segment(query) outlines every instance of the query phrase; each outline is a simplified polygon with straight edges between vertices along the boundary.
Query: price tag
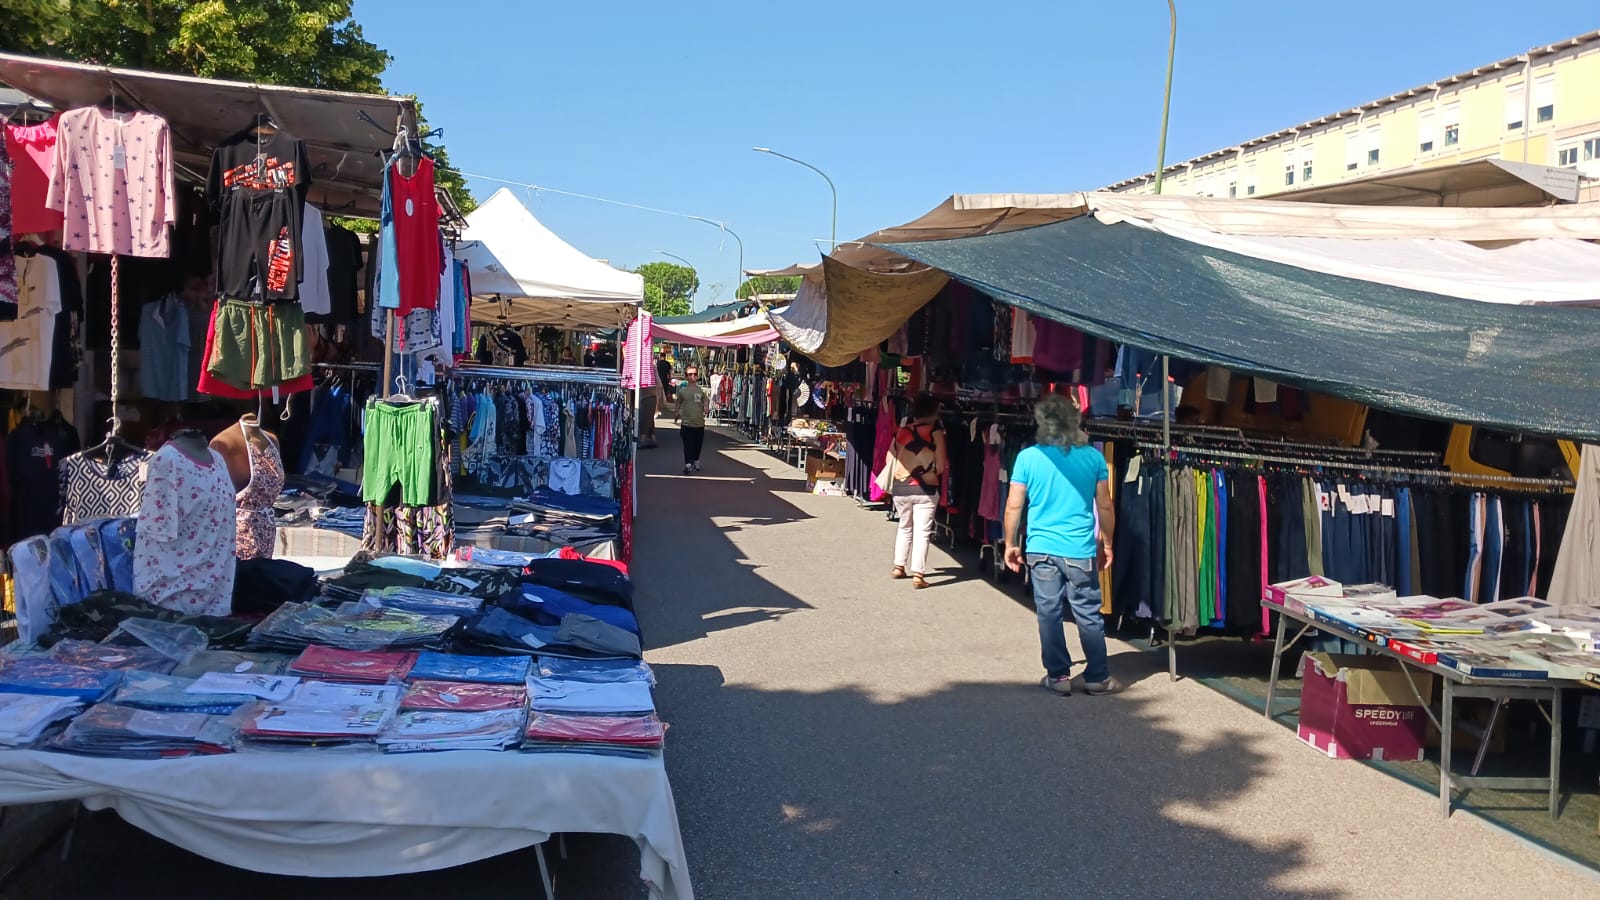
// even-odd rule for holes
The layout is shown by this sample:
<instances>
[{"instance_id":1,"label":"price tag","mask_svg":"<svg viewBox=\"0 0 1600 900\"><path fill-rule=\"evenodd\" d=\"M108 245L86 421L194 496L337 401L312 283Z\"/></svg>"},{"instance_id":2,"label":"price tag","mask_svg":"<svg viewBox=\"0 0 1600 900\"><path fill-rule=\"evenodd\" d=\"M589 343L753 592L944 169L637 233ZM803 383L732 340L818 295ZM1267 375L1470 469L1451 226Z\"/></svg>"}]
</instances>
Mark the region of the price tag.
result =
<instances>
[{"instance_id":1,"label":"price tag","mask_svg":"<svg viewBox=\"0 0 1600 900\"><path fill-rule=\"evenodd\" d=\"M126 170L126 146L119 144L113 147L112 157L113 167L116 170Z\"/></svg>"},{"instance_id":2,"label":"price tag","mask_svg":"<svg viewBox=\"0 0 1600 900\"><path fill-rule=\"evenodd\" d=\"M244 673L253 668L254 664L252 661L242 661L236 665L234 669L235 673Z\"/></svg>"},{"instance_id":3,"label":"price tag","mask_svg":"<svg viewBox=\"0 0 1600 900\"><path fill-rule=\"evenodd\" d=\"M439 695L441 700L450 704L457 704L461 702L460 697L455 694L447 692L441 692Z\"/></svg>"}]
</instances>

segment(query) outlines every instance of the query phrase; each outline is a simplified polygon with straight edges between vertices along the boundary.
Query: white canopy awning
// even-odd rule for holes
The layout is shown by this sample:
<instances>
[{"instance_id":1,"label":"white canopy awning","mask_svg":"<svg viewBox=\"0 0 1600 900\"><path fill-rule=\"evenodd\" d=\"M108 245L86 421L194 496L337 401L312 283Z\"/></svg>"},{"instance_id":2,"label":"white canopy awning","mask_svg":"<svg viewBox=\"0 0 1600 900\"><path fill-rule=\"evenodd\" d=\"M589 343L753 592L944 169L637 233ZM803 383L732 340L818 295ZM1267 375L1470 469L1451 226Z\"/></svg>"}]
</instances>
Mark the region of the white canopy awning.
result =
<instances>
[{"instance_id":1,"label":"white canopy awning","mask_svg":"<svg viewBox=\"0 0 1600 900\"><path fill-rule=\"evenodd\" d=\"M577 250L541 224L510 190L502 188L466 217L464 244L456 253L467 265L474 299L472 317L475 322L520 325L548 325L566 328L615 328L632 320L643 300L643 277L617 269Z\"/></svg>"}]
</instances>

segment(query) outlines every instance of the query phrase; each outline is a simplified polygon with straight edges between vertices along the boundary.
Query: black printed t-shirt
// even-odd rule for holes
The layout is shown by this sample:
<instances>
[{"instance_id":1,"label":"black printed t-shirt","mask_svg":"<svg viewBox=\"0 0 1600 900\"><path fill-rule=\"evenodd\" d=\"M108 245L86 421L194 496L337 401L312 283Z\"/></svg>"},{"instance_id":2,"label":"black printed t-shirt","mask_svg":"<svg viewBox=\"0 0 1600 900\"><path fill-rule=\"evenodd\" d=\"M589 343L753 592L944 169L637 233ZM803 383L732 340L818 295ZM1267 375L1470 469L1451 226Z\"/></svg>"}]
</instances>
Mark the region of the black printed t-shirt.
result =
<instances>
[{"instance_id":1,"label":"black printed t-shirt","mask_svg":"<svg viewBox=\"0 0 1600 900\"><path fill-rule=\"evenodd\" d=\"M302 274L302 234L303 209L311 179L310 164L303 142L281 129L270 135L257 135L248 129L228 139L214 151L208 181L207 196L218 218L216 285L222 297L276 301L298 300L298 287Z\"/></svg>"},{"instance_id":2,"label":"black printed t-shirt","mask_svg":"<svg viewBox=\"0 0 1600 900\"><path fill-rule=\"evenodd\" d=\"M307 322L318 323L350 324L357 318L358 292L361 281L363 247L360 237L353 232L333 224L325 231L328 256L327 278L330 292L330 312L326 314L306 314Z\"/></svg>"},{"instance_id":3,"label":"black printed t-shirt","mask_svg":"<svg viewBox=\"0 0 1600 900\"><path fill-rule=\"evenodd\" d=\"M82 448L77 432L63 421L27 421L19 424L6 439L7 466L12 479L13 526L16 538L48 533L61 524L59 466L60 460Z\"/></svg>"}]
</instances>

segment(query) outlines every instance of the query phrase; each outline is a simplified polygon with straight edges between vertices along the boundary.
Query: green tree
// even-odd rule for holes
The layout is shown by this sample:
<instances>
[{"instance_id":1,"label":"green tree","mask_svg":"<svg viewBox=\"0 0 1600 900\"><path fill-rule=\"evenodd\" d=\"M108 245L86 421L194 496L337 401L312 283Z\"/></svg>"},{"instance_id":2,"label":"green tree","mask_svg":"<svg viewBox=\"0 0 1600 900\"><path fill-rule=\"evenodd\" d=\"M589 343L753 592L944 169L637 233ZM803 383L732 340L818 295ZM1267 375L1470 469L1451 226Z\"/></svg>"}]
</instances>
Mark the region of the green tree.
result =
<instances>
[{"instance_id":1,"label":"green tree","mask_svg":"<svg viewBox=\"0 0 1600 900\"><path fill-rule=\"evenodd\" d=\"M748 278L742 283L736 293L736 299L748 299L759 294L793 294L797 292L802 280L800 276L781 276L759 275Z\"/></svg>"},{"instance_id":2,"label":"green tree","mask_svg":"<svg viewBox=\"0 0 1600 900\"><path fill-rule=\"evenodd\" d=\"M689 315L692 311L691 301L681 298L667 299L660 285L647 282L644 286L644 309L656 317Z\"/></svg>"},{"instance_id":3,"label":"green tree","mask_svg":"<svg viewBox=\"0 0 1600 900\"><path fill-rule=\"evenodd\" d=\"M644 278L645 286L645 308L654 315L662 316L688 315L692 310L691 298L700 286L698 275L693 268L665 261L644 263L633 270Z\"/></svg>"},{"instance_id":4,"label":"green tree","mask_svg":"<svg viewBox=\"0 0 1600 900\"><path fill-rule=\"evenodd\" d=\"M383 93L382 76L392 57L366 38L352 15L354 0L21 0L6 0L0 19L0 49L40 56L206 77L364 93ZM428 139L429 126L422 120L423 145L436 164L436 177L465 213L476 206L461 175L448 167L448 156L441 142Z\"/></svg>"}]
</instances>

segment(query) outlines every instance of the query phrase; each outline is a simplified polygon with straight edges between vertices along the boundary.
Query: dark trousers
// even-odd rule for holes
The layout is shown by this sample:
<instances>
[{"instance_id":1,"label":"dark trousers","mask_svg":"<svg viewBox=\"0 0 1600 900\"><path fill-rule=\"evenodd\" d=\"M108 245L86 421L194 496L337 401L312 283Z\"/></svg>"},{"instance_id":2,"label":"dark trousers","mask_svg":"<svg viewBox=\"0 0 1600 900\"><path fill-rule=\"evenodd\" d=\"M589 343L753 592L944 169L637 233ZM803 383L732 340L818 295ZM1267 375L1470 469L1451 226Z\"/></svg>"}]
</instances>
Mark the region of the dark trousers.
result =
<instances>
[{"instance_id":1,"label":"dark trousers","mask_svg":"<svg viewBox=\"0 0 1600 900\"><path fill-rule=\"evenodd\" d=\"M699 462L704 442L705 427L680 426L680 430L683 443L684 461L686 465Z\"/></svg>"}]
</instances>

